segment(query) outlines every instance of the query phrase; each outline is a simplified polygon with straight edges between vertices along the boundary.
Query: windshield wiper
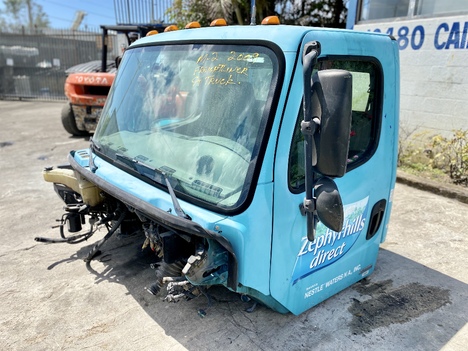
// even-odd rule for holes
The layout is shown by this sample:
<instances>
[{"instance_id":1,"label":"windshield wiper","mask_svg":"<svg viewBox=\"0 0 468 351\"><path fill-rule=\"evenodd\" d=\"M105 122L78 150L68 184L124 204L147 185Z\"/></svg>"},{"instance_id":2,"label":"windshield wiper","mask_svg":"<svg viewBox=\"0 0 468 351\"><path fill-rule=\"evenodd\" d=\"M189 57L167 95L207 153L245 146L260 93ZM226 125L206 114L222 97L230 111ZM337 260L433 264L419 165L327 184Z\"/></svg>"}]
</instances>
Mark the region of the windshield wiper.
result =
<instances>
[{"instance_id":1,"label":"windshield wiper","mask_svg":"<svg viewBox=\"0 0 468 351\"><path fill-rule=\"evenodd\" d=\"M120 161L133 169L139 173L139 174L159 183L162 183L161 179L158 179L157 175L162 176L164 179L170 195L175 211L178 216L186 219L191 220L191 217L184 212L180 205L176 196L173 188L166 173L160 169L149 166L142 162L124 155L120 154L116 154L116 158Z\"/></svg>"},{"instance_id":2,"label":"windshield wiper","mask_svg":"<svg viewBox=\"0 0 468 351\"><path fill-rule=\"evenodd\" d=\"M93 174L94 173L95 173L98 167L94 164L93 153L94 149L95 149L99 151L101 150L100 146L98 146L91 136L89 140L90 141L89 156L89 168Z\"/></svg>"},{"instance_id":3,"label":"windshield wiper","mask_svg":"<svg viewBox=\"0 0 468 351\"><path fill-rule=\"evenodd\" d=\"M117 161L119 161L125 165L136 171L137 171L135 164L137 161L137 160L122 154L116 153L115 156Z\"/></svg>"},{"instance_id":4,"label":"windshield wiper","mask_svg":"<svg viewBox=\"0 0 468 351\"><path fill-rule=\"evenodd\" d=\"M191 220L191 217L184 212L179 203L172 186L170 183L169 179L165 172L158 170L156 171L158 171L162 174L165 179L167 187L171 196L171 197L175 211L178 216L186 219Z\"/></svg>"}]
</instances>

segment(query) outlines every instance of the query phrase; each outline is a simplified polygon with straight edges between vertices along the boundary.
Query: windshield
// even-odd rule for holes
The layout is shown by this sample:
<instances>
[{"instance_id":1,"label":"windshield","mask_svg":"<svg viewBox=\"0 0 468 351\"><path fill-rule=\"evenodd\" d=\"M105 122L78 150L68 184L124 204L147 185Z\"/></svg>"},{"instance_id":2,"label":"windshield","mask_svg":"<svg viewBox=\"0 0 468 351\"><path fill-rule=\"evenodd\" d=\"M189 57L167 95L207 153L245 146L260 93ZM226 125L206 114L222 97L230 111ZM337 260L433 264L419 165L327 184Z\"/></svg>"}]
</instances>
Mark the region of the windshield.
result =
<instances>
[{"instance_id":1,"label":"windshield","mask_svg":"<svg viewBox=\"0 0 468 351\"><path fill-rule=\"evenodd\" d=\"M122 167L130 167L129 162L144 164L146 170L153 169L155 174L149 176L154 182L165 184L161 174L170 179L178 196L190 198L223 208L236 208L243 202L251 184L260 145L264 134L274 89L278 75L278 63L273 51L263 46L190 44L139 47L126 51L93 139L99 147L99 153L115 161L128 160L115 163Z\"/></svg>"}]
</instances>

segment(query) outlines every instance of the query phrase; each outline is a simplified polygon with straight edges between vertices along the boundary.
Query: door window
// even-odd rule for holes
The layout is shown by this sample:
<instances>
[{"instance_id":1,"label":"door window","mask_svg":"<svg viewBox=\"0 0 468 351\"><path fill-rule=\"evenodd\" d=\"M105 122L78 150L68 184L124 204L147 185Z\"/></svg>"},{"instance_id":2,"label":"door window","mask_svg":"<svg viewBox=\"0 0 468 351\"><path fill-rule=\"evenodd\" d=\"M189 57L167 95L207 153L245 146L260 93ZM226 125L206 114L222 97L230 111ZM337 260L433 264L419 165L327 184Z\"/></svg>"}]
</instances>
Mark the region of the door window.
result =
<instances>
[{"instance_id":1,"label":"door window","mask_svg":"<svg viewBox=\"0 0 468 351\"><path fill-rule=\"evenodd\" d=\"M347 171L351 170L366 162L376 150L381 120L381 72L380 67L372 60L345 60L338 58L326 58L318 62L316 69L320 70L329 69L343 69L349 71L353 77L352 121ZM304 191L305 178L304 161L304 139L301 130L301 122L303 119L303 109L301 108L296 123L290 151L288 173L289 185L292 191L296 192L300 192Z\"/></svg>"}]
</instances>

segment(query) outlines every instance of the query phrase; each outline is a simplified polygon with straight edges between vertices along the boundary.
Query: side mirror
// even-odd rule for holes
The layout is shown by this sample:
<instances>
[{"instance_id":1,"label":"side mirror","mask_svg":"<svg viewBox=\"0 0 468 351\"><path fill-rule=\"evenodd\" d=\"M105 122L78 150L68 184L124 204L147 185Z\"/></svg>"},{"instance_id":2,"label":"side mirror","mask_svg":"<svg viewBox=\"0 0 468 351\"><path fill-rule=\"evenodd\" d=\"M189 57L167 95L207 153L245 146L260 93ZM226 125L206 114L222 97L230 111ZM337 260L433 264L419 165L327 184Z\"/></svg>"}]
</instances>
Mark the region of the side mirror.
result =
<instances>
[{"instance_id":1,"label":"side mirror","mask_svg":"<svg viewBox=\"0 0 468 351\"><path fill-rule=\"evenodd\" d=\"M326 226L335 231L341 231L343 224L343 207L340 194L334 181L327 177L340 177L344 175L346 170L351 128L352 106L352 75L347 71L334 69L319 71L312 75L312 71L321 52L320 42L311 42L305 45L303 55L304 98L303 97L304 119L301 123L301 129L304 136L305 158L305 182L306 194L303 204L303 208L307 221L307 236L309 241L314 241L317 220L321 221ZM319 179L320 175L325 176Z\"/></svg>"},{"instance_id":2,"label":"side mirror","mask_svg":"<svg viewBox=\"0 0 468 351\"><path fill-rule=\"evenodd\" d=\"M343 206L340 194L334 181L327 177L321 177L315 184L314 190L316 203L317 215L320 221L327 227L336 232L340 232L343 228L344 214Z\"/></svg>"},{"instance_id":3,"label":"side mirror","mask_svg":"<svg viewBox=\"0 0 468 351\"><path fill-rule=\"evenodd\" d=\"M312 78L312 103L311 107L312 119L317 118L320 122L319 132L314 135L317 157L315 166L315 170L323 175L333 177L340 177L344 175L346 170L351 128L352 104L352 75L347 71L334 69L315 72Z\"/></svg>"}]
</instances>

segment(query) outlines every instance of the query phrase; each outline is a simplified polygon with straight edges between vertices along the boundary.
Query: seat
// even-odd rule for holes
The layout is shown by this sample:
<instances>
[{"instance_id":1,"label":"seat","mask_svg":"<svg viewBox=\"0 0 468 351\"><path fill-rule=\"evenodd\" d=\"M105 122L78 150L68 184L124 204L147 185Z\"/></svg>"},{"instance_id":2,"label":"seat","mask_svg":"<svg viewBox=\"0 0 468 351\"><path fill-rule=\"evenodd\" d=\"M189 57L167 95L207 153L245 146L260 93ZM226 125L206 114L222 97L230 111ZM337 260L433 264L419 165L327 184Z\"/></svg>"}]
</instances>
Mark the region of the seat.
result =
<instances>
[{"instance_id":1,"label":"seat","mask_svg":"<svg viewBox=\"0 0 468 351\"><path fill-rule=\"evenodd\" d=\"M242 82L238 84L224 85L209 85L204 89L201 115L199 121L203 127L203 134L219 136L231 139L239 142L249 127L245 124L255 116L255 97L252 85L248 82Z\"/></svg>"}]
</instances>

